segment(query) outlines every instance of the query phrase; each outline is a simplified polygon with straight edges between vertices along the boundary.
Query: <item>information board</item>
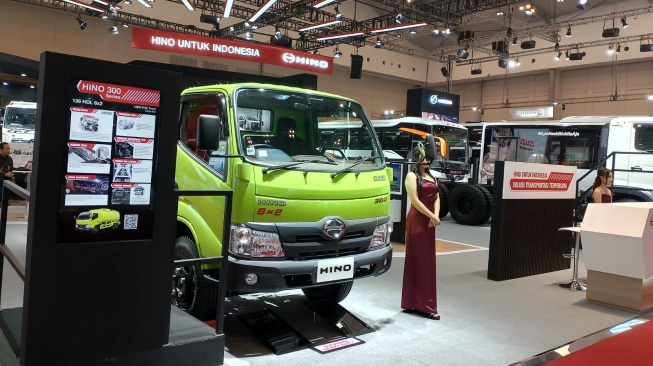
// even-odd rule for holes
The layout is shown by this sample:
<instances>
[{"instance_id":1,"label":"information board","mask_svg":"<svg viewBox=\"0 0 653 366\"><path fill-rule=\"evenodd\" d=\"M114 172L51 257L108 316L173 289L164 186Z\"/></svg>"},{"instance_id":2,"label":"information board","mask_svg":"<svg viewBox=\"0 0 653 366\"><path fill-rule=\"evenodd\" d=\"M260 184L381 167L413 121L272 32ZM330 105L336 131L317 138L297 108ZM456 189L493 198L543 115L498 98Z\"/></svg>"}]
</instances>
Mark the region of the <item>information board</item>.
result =
<instances>
[{"instance_id":1,"label":"information board","mask_svg":"<svg viewBox=\"0 0 653 366\"><path fill-rule=\"evenodd\" d=\"M152 183L155 171L157 124L160 105L160 91L80 79L71 79L68 86L66 131L67 141L63 147L67 151L66 173L61 181L61 194L58 239L58 243L72 243L151 239L153 232L154 190Z\"/></svg>"}]
</instances>

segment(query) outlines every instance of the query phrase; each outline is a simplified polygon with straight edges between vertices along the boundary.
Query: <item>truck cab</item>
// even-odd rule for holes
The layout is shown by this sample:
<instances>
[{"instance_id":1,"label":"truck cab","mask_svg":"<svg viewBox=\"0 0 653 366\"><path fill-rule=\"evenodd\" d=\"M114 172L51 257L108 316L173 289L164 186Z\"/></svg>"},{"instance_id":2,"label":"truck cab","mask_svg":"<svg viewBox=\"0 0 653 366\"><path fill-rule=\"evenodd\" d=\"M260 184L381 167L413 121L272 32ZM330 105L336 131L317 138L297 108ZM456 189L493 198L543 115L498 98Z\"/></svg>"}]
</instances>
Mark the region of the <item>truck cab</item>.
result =
<instances>
[{"instance_id":1,"label":"truck cab","mask_svg":"<svg viewBox=\"0 0 653 366\"><path fill-rule=\"evenodd\" d=\"M271 292L289 289L302 289L308 298L340 301L346 297L356 279L384 274L390 267L392 256L390 237L392 226L389 214L390 171L385 165L383 152L365 111L358 103L345 97L303 89L261 84L233 84L191 88L183 92L176 170L176 182L180 190L234 190L231 227L222 227L222 216L227 208L222 197L180 197L178 208L178 225L175 259L220 256L223 244L228 246L229 258L227 290L232 294ZM219 276L214 266L176 268L173 278L173 304L201 319L212 317L215 313L216 287L205 279ZM357 141L344 148L320 138L320 125L327 123L347 123L356 130ZM224 229L230 232L230 243L220 243Z\"/></svg>"},{"instance_id":2,"label":"truck cab","mask_svg":"<svg viewBox=\"0 0 653 366\"><path fill-rule=\"evenodd\" d=\"M21 143L34 143L34 133L37 107L36 103L12 101L5 107L2 129L2 141L10 143L20 142Z\"/></svg>"}]
</instances>

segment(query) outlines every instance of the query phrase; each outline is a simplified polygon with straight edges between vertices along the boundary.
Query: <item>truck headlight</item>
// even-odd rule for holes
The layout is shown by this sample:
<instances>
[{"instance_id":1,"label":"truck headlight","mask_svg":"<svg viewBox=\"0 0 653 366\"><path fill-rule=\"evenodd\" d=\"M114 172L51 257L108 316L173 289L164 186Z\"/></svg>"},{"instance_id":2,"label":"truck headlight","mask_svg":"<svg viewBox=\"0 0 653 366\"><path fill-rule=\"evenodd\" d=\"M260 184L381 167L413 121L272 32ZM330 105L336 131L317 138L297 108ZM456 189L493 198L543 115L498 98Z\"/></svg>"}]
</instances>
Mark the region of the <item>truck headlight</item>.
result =
<instances>
[{"instance_id":1,"label":"truck headlight","mask_svg":"<svg viewBox=\"0 0 653 366\"><path fill-rule=\"evenodd\" d=\"M266 258L271 257L276 258L285 256L278 234L269 232L254 230L244 226L232 225L231 228L230 245L229 247L232 254L244 256L249 256L255 258Z\"/></svg>"},{"instance_id":2,"label":"truck headlight","mask_svg":"<svg viewBox=\"0 0 653 366\"><path fill-rule=\"evenodd\" d=\"M393 222L389 220L388 222L377 226L374 231L372 239L368 249L370 249L384 246L390 243L390 237L392 232Z\"/></svg>"}]
</instances>

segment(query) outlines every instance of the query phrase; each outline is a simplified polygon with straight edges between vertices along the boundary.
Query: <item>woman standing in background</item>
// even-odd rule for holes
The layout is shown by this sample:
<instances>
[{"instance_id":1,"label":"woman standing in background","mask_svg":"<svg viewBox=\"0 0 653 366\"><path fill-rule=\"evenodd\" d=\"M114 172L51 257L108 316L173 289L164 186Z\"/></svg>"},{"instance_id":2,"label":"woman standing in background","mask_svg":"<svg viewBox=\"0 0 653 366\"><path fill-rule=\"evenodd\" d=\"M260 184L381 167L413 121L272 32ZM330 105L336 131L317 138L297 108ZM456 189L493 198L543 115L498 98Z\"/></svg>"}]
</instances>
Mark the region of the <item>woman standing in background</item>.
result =
<instances>
[{"instance_id":1,"label":"woman standing in background","mask_svg":"<svg viewBox=\"0 0 653 366\"><path fill-rule=\"evenodd\" d=\"M592 187L592 203L612 203L612 193L608 187L612 184L613 179L611 171L602 167L597 169L597 176L594 183Z\"/></svg>"},{"instance_id":2,"label":"woman standing in background","mask_svg":"<svg viewBox=\"0 0 653 366\"><path fill-rule=\"evenodd\" d=\"M425 149L421 143L412 152L413 169L406 176L405 185L411 204L406 220L406 253L403 282L401 307L409 311L417 311L434 320L440 319L437 309L436 280L435 226L440 225L439 212L440 206L437 182L428 169L430 162L425 159Z\"/></svg>"}]
</instances>

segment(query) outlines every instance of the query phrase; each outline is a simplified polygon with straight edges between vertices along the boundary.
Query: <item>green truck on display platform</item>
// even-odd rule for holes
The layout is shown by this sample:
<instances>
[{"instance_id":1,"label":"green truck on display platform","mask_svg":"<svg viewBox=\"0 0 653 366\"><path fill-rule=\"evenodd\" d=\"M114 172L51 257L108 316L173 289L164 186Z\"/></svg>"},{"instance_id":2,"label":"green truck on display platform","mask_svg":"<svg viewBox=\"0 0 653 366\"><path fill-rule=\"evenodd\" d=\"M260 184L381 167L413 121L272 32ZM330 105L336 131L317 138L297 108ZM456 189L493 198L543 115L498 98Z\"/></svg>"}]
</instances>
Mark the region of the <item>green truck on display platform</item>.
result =
<instances>
[{"instance_id":1,"label":"green truck on display platform","mask_svg":"<svg viewBox=\"0 0 653 366\"><path fill-rule=\"evenodd\" d=\"M177 236L174 259L220 256L223 244L228 246L229 258L227 291L231 294L270 292L300 288L309 299L343 300L351 290L354 279L384 274L391 266L392 255L389 199L392 171L386 167L382 150L366 112L358 103L345 97L304 89L262 84L231 84L189 88L182 93L179 136L176 166L176 184L180 190L233 190L233 209L231 227L223 227L221 218L225 210L225 199L221 197L180 197L178 208ZM207 319L215 315L218 290L213 280L220 273L215 266L205 265L201 267L179 267L174 270L172 296L175 305L198 318ZM333 146L332 130L323 128L330 122L349 123L356 133L349 134L348 142ZM230 230L230 243L220 243L224 230Z\"/></svg>"}]
</instances>

